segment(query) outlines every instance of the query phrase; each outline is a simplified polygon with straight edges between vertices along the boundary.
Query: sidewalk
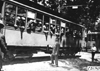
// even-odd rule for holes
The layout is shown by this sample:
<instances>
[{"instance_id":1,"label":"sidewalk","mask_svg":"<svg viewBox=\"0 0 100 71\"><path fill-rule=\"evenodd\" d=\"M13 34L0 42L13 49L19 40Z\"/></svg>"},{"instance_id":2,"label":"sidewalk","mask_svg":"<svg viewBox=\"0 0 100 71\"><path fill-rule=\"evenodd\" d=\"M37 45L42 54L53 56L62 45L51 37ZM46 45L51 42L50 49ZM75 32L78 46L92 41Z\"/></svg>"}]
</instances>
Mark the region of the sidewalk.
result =
<instances>
[{"instance_id":1,"label":"sidewalk","mask_svg":"<svg viewBox=\"0 0 100 71\"><path fill-rule=\"evenodd\" d=\"M80 55L81 56L80 59L86 59L88 61L92 61L91 58L91 53L87 52L80 52L75 55ZM96 53L95 56L95 60L96 58L99 62L100 60L100 53Z\"/></svg>"}]
</instances>

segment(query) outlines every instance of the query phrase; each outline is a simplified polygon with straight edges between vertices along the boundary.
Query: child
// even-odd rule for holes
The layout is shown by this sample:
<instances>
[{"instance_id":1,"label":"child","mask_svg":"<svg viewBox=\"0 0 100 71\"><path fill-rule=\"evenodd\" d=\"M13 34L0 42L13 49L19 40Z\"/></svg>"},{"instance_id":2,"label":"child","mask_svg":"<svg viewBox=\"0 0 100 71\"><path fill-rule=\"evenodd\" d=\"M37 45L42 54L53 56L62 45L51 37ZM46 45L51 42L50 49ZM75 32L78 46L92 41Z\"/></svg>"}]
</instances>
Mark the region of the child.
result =
<instances>
[{"instance_id":1,"label":"child","mask_svg":"<svg viewBox=\"0 0 100 71\"><path fill-rule=\"evenodd\" d=\"M94 62L95 52L96 54L97 49L95 45L94 43L91 49L92 50L91 54L92 52L92 62Z\"/></svg>"}]
</instances>

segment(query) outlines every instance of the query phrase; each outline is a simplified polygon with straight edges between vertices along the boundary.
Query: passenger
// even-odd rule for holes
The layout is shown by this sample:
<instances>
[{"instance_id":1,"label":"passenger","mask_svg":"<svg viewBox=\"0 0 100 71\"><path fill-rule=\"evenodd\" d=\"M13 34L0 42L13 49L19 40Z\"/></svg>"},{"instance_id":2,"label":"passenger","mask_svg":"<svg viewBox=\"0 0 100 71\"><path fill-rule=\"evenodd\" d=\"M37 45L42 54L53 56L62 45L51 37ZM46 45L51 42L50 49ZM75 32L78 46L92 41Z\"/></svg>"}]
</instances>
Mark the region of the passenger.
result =
<instances>
[{"instance_id":1,"label":"passenger","mask_svg":"<svg viewBox=\"0 0 100 71\"><path fill-rule=\"evenodd\" d=\"M1 71L2 67L2 59L3 57L2 52L3 52L5 56L7 53L6 45L4 39L3 40L4 37L1 31L4 26L2 20L0 20L0 71Z\"/></svg>"},{"instance_id":2,"label":"passenger","mask_svg":"<svg viewBox=\"0 0 100 71\"><path fill-rule=\"evenodd\" d=\"M58 58L60 45L60 35L56 35L56 37L55 42L56 42L54 47L53 48L51 56L51 64L54 64L54 60L55 60L55 64L57 68L58 66Z\"/></svg>"},{"instance_id":3,"label":"passenger","mask_svg":"<svg viewBox=\"0 0 100 71\"><path fill-rule=\"evenodd\" d=\"M97 49L95 45L94 43L91 49L93 51L91 52L92 56L92 62L94 62L95 52L96 54Z\"/></svg>"}]
</instances>

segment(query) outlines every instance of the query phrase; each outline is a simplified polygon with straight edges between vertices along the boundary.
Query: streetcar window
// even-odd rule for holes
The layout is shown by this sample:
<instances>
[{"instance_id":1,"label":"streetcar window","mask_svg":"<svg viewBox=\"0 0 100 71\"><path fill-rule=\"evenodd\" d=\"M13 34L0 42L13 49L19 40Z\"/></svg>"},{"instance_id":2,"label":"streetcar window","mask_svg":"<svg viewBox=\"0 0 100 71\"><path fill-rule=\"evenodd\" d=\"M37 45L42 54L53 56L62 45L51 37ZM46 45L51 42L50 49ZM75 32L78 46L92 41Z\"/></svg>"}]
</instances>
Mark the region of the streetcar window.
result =
<instances>
[{"instance_id":1,"label":"streetcar window","mask_svg":"<svg viewBox=\"0 0 100 71\"><path fill-rule=\"evenodd\" d=\"M43 27L44 31L49 31L49 23L48 22L44 22L44 23Z\"/></svg>"},{"instance_id":2,"label":"streetcar window","mask_svg":"<svg viewBox=\"0 0 100 71\"><path fill-rule=\"evenodd\" d=\"M45 15L44 16L44 23L43 27L44 31L49 31L49 17Z\"/></svg>"},{"instance_id":3,"label":"streetcar window","mask_svg":"<svg viewBox=\"0 0 100 71\"><path fill-rule=\"evenodd\" d=\"M5 14L4 14L5 16L5 20L7 25L10 26L14 26L16 13L16 7L13 5L6 3L5 8Z\"/></svg>"},{"instance_id":4,"label":"streetcar window","mask_svg":"<svg viewBox=\"0 0 100 71\"><path fill-rule=\"evenodd\" d=\"M36 13L32 11L27 11L27 31L30 32L32 31L35 32L36 26Z\"/></svg>"},{"instance_id":5,"label":"streetcar window","mask_svg":"<svg viewBox=\"0 0 100 71\"><path fill-rule=\"evenodd\" d=\"M55 33L56 25L55 27L56 23L56 19L52 18L50 18L50 34L53 34L51 35L55 34Z\"/></svg>"},{"instance_id":6,"label":"streetcar window","mask_svg":"<svg viewBox=\"0 0 100 71\"><path fill-rule=\"evenodd\" d=\"M44 22L48 22L49 24L49 16L45 15L44 16Z\"/></svg>"},{"instance_id":7,"label":"streetcar window","mask_svg":"<svg viewBox=\"0 0 100 71\"><path fill-rule=\"evenodd\" d=\"M42 32L42 21L38 20L31 19L27 19L30 21L28 21L28 25L27 29L33 32Z\"/></svg>"},{"instance_id":8,"label":"streetcar window","mask_svg":"<svg viewBox=\"0 0 100 71\"><path fill-rule=\"evenodd\" d=\"M66 23L65 22L61 22L61 34L64 34L65 33Z\"/></svg>"},{"instance_id":9,"label":"streetcar window","mask_svg":"<svg viewBox=\"0 0 100 71\"><path fill-rule=\"evenodd\" d=\"M42 20L43 18L43 14L37 12L37 19L38 19Z\"/></svg>"},{"instance_id":10,"label":"streetcar window","mask_svg":"<svg viewBox=\"0 0 100 71\"><path fill-rule=\"evenodd\" d=\"M26 10L23 8L18 7L16 20L15 27L25 28L26 18Z\"/></svg>"},{"instance_id":11,"label":"streetcar window","mask_svg":"<svg viewBox=\"0 0 100 71\"><path fill-rule=\"evenodd\" d=\"M34 32L42 32L42 25L43 21L42 20L43 15L39 13L33 12L28 11L27 16L27 31L28 29L31 33L31 31Z\"/></svg>"},{"instance_id":12,"label":"streetcar window","mask_svg":"<svg viewBox=\"0 0 100 71\"><path fill-rule=\"evenodd\" d=\"M42 32L42 28L43 20L43 14L42 14L39 12L37 12L36 18L35 31L36 32Z\"/></svg>"},{"instance_id":13,"label":"streetcar window","mask_svg":"<svg viewBox=\"0 0 100 71\"><path fill-rule=\"evenodd\" d=\"M55 21L58 22L56 24L56 28L55 32L58 33L60 33L60 21L59 20Z\"/></svg>"},{"instance_id":14,"label":"streetcar window","mask_svg":"<svg viewBox=\"0 0 100 71\"><path fill-rule=\"evenodd\" d=\"M38 32L42 32L42 21L40 20L36 20L36 27L35 31Z\"/></svg>"},{"instance_id":15,"label":"streetcar window","mask_svg":"<svg viewBox=\"0 0 100 71\"><path fill-rule=\"evenodd\" d=\"M54 24L50 24L50 34L55 34L55 25Z\"/></svg>"},{"instance_id":16,"label":"streetcar window","mask_svg":"<svg viewBox=\"0 0 100 71\"><path fill-rule=\"evenodd\" d=\"M35 32L35 25L36 23L34 19L28 18L27 19L27 31L31 32L31 31Z\"/></svg>"},{"instance_id":17,"label":"streetcar window","mask_svg":"<svg viewBox=\"0 0 100 71\"><path fill-rule=\"evenodd\" d=\"M60 26L58 25L56 25L56 33L60 33Z\"/></svg>"}]
</instances>

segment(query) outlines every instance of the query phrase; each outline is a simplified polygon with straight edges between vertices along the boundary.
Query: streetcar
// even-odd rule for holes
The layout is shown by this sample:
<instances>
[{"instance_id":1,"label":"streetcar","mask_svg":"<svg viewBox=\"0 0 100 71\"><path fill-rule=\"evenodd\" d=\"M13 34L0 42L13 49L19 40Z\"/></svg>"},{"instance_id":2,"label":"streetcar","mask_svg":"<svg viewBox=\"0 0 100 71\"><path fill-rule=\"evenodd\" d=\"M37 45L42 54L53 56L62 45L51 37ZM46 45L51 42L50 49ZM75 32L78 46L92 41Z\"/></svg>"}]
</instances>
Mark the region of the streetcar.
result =
<instances>
[{"instance_id":1,"label":"streetcar","mask_svg":"<svg viewBox=\"0 0 100 71\"><path fill-rule=\"evenodd\" d=\"M26 0L27 1L17 0L3 0L2 12L2 16L1 16L5 26L4 27L4 32L3 32L5 36L7 47L7 48L11 53L16 54L20 54L27 53L25 54L32 53L37 53L39 51L44 51L46 53L51 53L53 48L55 44L55 39L58 34L60 34L60 54L72 54L72 55L80 51L79 40L83 39L82 38L82 29L85 27L83 26L68 20L64 19L60 14L43 7L30 1Z\"/></svg>"}]
</instances>

